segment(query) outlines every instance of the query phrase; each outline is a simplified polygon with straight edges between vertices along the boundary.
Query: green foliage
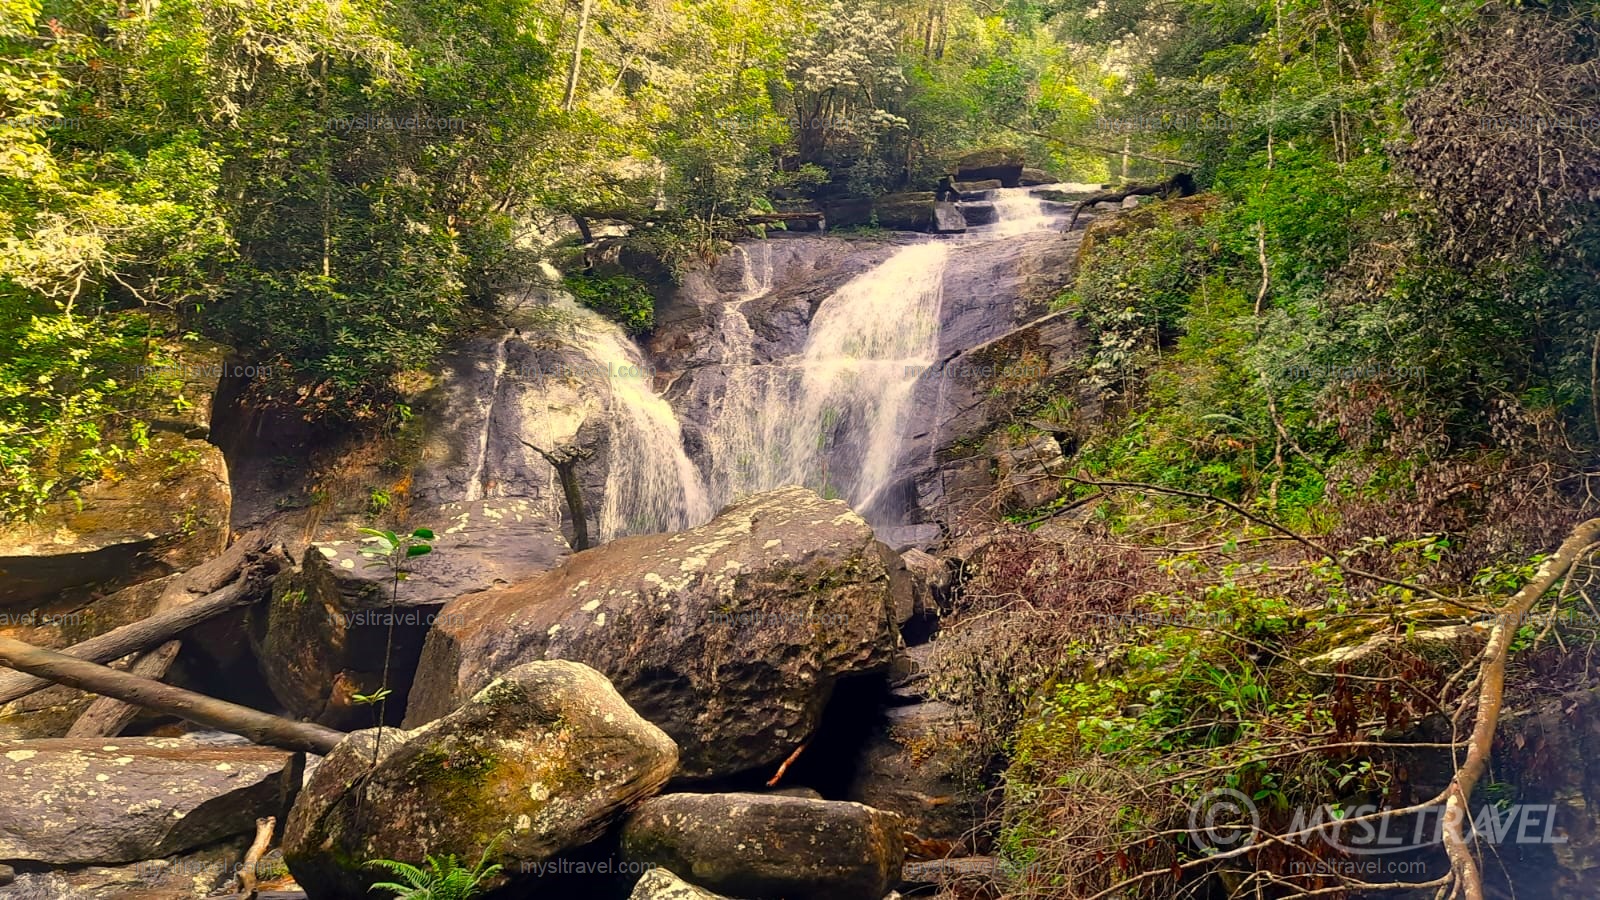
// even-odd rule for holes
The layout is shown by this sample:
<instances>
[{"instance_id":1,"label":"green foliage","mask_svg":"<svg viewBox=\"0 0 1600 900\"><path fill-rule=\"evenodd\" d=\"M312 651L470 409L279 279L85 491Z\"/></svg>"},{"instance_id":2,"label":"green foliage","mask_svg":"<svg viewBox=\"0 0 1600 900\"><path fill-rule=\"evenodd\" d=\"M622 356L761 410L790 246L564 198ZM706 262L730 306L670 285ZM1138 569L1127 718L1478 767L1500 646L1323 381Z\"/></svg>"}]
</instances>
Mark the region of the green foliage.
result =
<instances>
[{"instance_id":1,"label":"green foliage","mask_svg":"<svg viewBox=\"0 0 1600 900\"><path fill-rule=\"evenodd\" d=\"M470 900L483 892L486 883L495 877L503 867L488 862L496 842L491 842L476 865L469 869L460 864L453 854L439 858L430 854L425 857L425 868L387 859L370 860L368 864L393 873L401 878L402 882L379 882L369 889L387 891L399 900Z\"/></svg>"},{"instance_id":2,"label":"green foliage","mask_svg":"<svg viewBox=\"0 0 1600 900\"><path fill-rule=\"evenodd\" d=\"M654 327L654 298L648 286L638 279L628 275L596 276L581 273L567 276L564 283L581 304L600 313L621 325L632 335L647 334Z\"/></svg>"}]
</instances>

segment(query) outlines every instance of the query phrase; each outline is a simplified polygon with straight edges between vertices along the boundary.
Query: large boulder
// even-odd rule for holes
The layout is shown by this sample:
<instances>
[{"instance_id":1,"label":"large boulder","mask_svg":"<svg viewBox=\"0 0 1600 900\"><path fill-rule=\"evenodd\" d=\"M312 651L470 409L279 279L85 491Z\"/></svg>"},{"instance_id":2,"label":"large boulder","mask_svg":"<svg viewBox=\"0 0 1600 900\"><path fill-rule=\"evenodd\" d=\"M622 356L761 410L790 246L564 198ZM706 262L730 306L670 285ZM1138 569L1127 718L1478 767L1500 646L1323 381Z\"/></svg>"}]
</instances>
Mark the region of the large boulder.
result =
<instances>
[{"instance_id":1,"label":"large boulder","mask_svg":"<svg viewBox=\"0 0 1600 900\"><path fill-rule=\"evenodd\" d=\"M656 867L650 870L638 881L628 900L728 900L728 898L697 887L684 881L665 868Z\"/></svg>"},{"instance_id":2,"label":"large boulder","mask_svg":"<svg viewBox=\"0 0 1600 900\"><path fill-rule=\"evenodd\" d=\"M408 727L444 714L499 673L531 659L572 659L605 672L632 706L676 739L682 751L682 775L692 778L728 775L782 761L815 730L835 682L842 677L886 668L898 640L896 594L889 567L896 559L849 506L799 487L785 487L736 502L708 524L688 531L626 538L576 555L561 567L510 589L469 595L446 606L427 640L408 707ZM910 613L910 589L900 591L902 612Z\"/></svg>"},{"instance_id":3,"label":"large boulder","mask_svg":"<svg viewBox=\"0 0 1600 900\"><path fill-rule=\"evenodd\" d=\"M231 497L227 466L219 449L205 441L163 431L152 440L150 447L120 466L111 478L85 486L74 499L52 504L33 520L0 528L0 579L5 585L0 610L27 610L30 605L58 601L63 594L78 597L97 585L123 586L189 568L219 553L227 542Z\"/></svg>"},{"instance_id":4,"label":"large boulder","mask_svg":"<svg viewBox=\"0 0 1600 900\"><path fill-rule=\"evenodd\" d=\"M409 604L403 581L399 605L390 608L390 586L350 575L350 567L340 568L321 547L309 547L298 569L282 573L273 584L269 600L252 610L250 639L267 685L278 702L295 717L339 728L371 726L374 707L356 702L356 694L370 694L384 686L384 668L388 660L389 687L397 697L404 697L427 631L441 607L437 604Z\"/></svg>"},{"instance_id":5,"label":"large boulder","mask_svg":"<svg viewBox=\"0 0 1600 900\"><path fill-rule=\"evenodd\" d=\"M967 229L967 223L959 206L952 202L939 202L935 204L933 230L937 233L964 233Z\"/></svg>"},{"instance_id":6,"label":"large boulder","mask_svg":"<svg viewBox=\"0 0 1600 900\"><path fill-rule=\"evenodd\" d=\"M299 785L301 773L297 755L260 747L212 744L195 739L119 738L0 741L0 860L56 864L116 864L158 858L254 831L257 816L282 814Z\"/></svg>"},{"instance_id":7,"label":"large boulder","mask_svg":"<svg viewBox=\"0 0 1600 900\"><path fill-rule=\"evenodd\" d=\"M899 881L904 854L900 817L859 804L737 792L732 794L670 794L643 803L628 819L623 832L624 858L671 869L714 891L760 900L834 900L838 898L880 898Z\"/></svg>"},{"instance_id":8,"label":"large boulder","mask_svg":"<svg viewBox=\"0 0 1600 900\"><path fill-rule=\"evenodd\" d=\"M251 835L240 835L232 839L169 857L113 866L91 865L29 870L19 875L13 888L0 894L8 900L190 900L232 892L247 849L251 841ZM270 888L266 878L261 878L261 888Z\"/></svg>"},{"instance_id":9,"label":"large boulder","mask_svg":"<svg viewBox=\"0 0 1600 900\"><path fill-rule=\"evenodd\" d=\"M994 202L963 202L958 206L967 225L973 227L994 224L999 221L999 212Z\"/></svg>"},{"instance_id":10,"label":"large boulder","mask_svg":"<svg viewBox=\"0 0 1600 900\"><path fill-rule=\"evenodd\" d=\"M1022 151L1012 148L990 148L971 153L960 158L956 165L956 175L958 182L971 182L989 180L999 180L1004 187L1017 187L1020 183L1024 167L1024 157Z\"/></svg>"},{"instance_id":11,"label":"large boulder","mask_svg":"<svg viewBox=\"0 0 1600 900\"><path fill-rule=\"evenodd\" d=\"M493 845L491 858L506 867L500 879L514 879L555 854L591 841L628 807L659 789L676 769L677 748L663 732L634 713L601 674L579 663L559 661L528 663L505 672L451 714L414 730L368 730L352 734L318 765L289 815L283 837L284 857L295 878L312 896L358 897L386 875L367 862L381 857L420 865L429 853L476 861Z\"/></svg>"},{"instance_id":12,"label":"large boulder","mask_svg":"<svg viewBox=\"0 0 1600 900\"><path fill-rule=\"evenodd\" d=\"M886 229L924 232L934 230L936 223L936 204L933 192L913 192L883 195L873 202L873 215L878 226Z\"/></svg>"},{"instance_id":13,"label":"large boulder","mask_svg":"<svg viewBox=\"0 0 1600 900\"><path fill-rule=\"evenodd\" d=\"M1042 169L1026 167L1023 168L1019 177L1019 186L1030 187L1058 183L1061 179Z\"/></svg>"}]
</instances>

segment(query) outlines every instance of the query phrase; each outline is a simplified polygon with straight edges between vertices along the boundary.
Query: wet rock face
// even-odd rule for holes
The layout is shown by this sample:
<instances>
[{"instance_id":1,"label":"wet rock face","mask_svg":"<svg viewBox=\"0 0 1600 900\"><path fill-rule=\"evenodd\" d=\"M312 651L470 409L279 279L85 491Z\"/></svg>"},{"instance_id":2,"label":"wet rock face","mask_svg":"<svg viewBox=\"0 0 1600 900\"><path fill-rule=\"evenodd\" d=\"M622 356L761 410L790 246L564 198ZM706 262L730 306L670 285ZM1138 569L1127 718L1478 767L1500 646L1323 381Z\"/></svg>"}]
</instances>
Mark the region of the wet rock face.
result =
<instances>
[{"instance_id":1,"label":"wet rock face","mask_svg":"<svg viewBox=\"0 0 1600 900\"><path fill-rule=\"evenodd\" d=\"M669 794L643 803L629 818L623 830L623 853L628 859L662 866L714 891L755 900L831 900L882 897L899 879L904 854L900 817L859 804L756 794Z\"/></svg>"},{"instance_id":2,"label":"wet rock face","mask_svg":"<svg viewBox=\"0 0 1600 900\"><path fill-rule=\"evenodd\" d=\"M663 785L676 767L677 749L663 732L633 712L601 674L578 663L534 662L505 672L451 714L412 731L385 730L356 732L322 761L295 804L284 829L283 846L288 869L312 896L364 897L370 885L388 876L365 862L378 857L420 864L426 855L452 854L475 863L493 841L491 858L505 866L502 881L522 878L524 867L596 838L619 814Z\"/></svg>"},{"instance_id":3,"label":"wet rock face","mask_svg":"<svg viewBox=\"0 0 1600 900\"><path fill-rule=\"evenodd\" d=\"M191 739L119 738L0 741L0 860L45 862L56 865L125 863L158 858L254 831L257 816L281 813L300 782L300 768L293 753L257 747L208 745Z\"/></svg>"},{"instance_id":4,"label":"wet rock face","mask_svg":"<svg viewBox=\"0 0 1600 900\"><path fill-rule=\"evenodd\" d=\"M828 501L803 488L789 487L757 495L730 506L709 524L685 532L627 538L576 555L560 568L506 590L469 595L446 606L428 639L408 706L408 726L444 714L500 672L535 659L572 659L605 672L632 706L672 736L682 749L681 776L695 778L728 775L780 762L814 731L833 685L841 677L886 668L898 638L894 587L880 546L865 522L841 501Z\"/></svg>"}]
</instances>

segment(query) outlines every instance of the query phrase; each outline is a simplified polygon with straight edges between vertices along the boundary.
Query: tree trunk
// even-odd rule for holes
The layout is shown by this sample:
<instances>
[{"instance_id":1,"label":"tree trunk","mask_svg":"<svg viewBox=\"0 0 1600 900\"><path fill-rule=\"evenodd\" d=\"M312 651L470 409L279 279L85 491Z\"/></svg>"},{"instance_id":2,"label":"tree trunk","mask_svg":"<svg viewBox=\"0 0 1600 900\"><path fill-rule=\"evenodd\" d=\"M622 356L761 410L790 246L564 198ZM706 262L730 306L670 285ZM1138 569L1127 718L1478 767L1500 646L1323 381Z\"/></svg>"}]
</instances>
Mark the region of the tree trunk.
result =
<instances>
[{"instance_id":1,"label":"tree trunk","mask_svg":"<svg viewBox=\"0 0 1600 900\"><path fill-rule=\"evenodd\" d=\"M574 532L573 549L579 551L588 549L590 545L580 486L575 469L578 462L592 455L592 450L578 448L572 445L564 445L548 452L524 440L523 444L537 453L555 469L561 482L566 502L573 521Z\"/></svg>"},{"instance_id":2,"label":"tree trunk","mask_svg":"<svg viewBox=\"0 0 1600 900\"><path fill-rule=\"evenodd\" d=\"M63 652L67 655L98 663L103 663L148 650L176 637L184 631L232 609L250 604L267 581L289 562L277 547L263 551L239 553L236 571L241 573L231 583L202 597L74 645ZM0 674L0 705L6 704L47 686L50 682L19 673ZM207 569L210 575L235 552L233 547L223 557L190 571L197 573Z\"/></svg>"},{"instance_id":3,"label":"tree trunk","mask_svg":"<svg viewBox=\"0 0 1600 900\"><path fill-rule=\"evenodd\" d=\"M68 731L65 737L115 737L137 716L139 708L109 697L100 697L76 720ZM166 675L182 646L180 640L170 640L153 651L139 657L128 670L133 675L159 682Z\"/></svg>"},{"instance_id":4,"label":"tree trunk","mask_svg":"<svg viewBox=\"0 0 1600 900\"><path fill-rule=\"evenodd\" d=\"M143 678L80 659L7 638L0 638L0 665L28 673L44 680L115 698L140 707L246 737L257 744L293 751L326 755L344 739L345 734L316 724L296 722L249 708Z\"/></svg>"},{"instance_id":5,"label":"tree trunk","mask_svg":"<svg viewBox=\"0 0 1600 900\"><path fill-rule=\"evenodd\" d=\"M581 61L588 22L594 0L583 0L571 63L569 69L563 105L564 111L570 111L573 105L581 68Z\"/></svg>"}]
</instances>

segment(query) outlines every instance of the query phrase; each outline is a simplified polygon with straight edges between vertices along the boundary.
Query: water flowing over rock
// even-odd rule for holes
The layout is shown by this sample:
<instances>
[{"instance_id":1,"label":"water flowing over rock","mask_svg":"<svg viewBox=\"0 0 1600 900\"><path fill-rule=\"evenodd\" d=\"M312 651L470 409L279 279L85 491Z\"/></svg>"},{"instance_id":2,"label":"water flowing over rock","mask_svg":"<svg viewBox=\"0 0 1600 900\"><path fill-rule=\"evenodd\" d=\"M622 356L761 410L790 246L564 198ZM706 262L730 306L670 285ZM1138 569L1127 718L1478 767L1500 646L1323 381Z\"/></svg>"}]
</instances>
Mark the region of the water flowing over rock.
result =
<instances>
[{"instance_id":1,"label":"water flowing over rock","mask_svg":"<svg viewBox=\"0 0 1600 900\"><path fill-rule=\"evenodd\" d=\"M846 500L897 548L938 537L937 521L949 518L948 494L927 485L950 447L1004 418L1005 411L982 402L1000 382L1037 382L1065 371L1065 357L997 359L979 365L961 355L1039 318L1070 280L1079 236L1060 233L1060 210L1018 187L994 190L993 210L999 221L953 238L859 244L824 238L784 238L740 247L705 276L687 283L663 309L664 326L650 350L673 375L667 395L682 420L686 447L705 472L713 506L784 484L800 484Z\"/></svg>"},{"instance_id":2,"label":"water flowing over rock","mask_svg":"<svg viewBox=\"0 0 1600 900\"><path fill-rule=\"evenodd\" d=\"M489 857L505 866L499 882L524 877L526 867L596 838L620 813L663 786L677 764L676 746L663 732L636 714L599 673L579 663L533 662L503 673L454 712L415 730L358 731L338 746L315 770L288 818L283 837L284 857L296 880L314 897L360 897L386 873L366 863L379 858L422 864L426 855L454 854L471 865L494 844Z\"/></svg>"},{"instance_id":3,"label":"water flowing over rock","mask_svg":"<svg viewBox=\"0 0 1600 900\"><path fill-rule=\"evenodd\" d=\"M500 672L533 659L572 659L605 672L632 706L674 738L681 748L681 775L693 778L728 775L781 762L814 731L837 679L886 667L898 639L894 588L887 563L894 560L859 517L842 502L825 500L802 488L790 487L752 497L730 507L706 526L675 534L632 537L577 554L561 567L510 589L469 595L445 607L429 636L408 706L408 726L441 716Z\"/></svg>"},{"instance_id":4,"label":"water flowing over rock","mask_svg":"<svg viewBox=\"0 0 1600 900\"><path fill-rule=\"evenodd\" d=\"M755 900L835 900L839 898L881 898L898 882L904 854L900 817L859 804L768 795L736 794L668 794L645 802L629 818L623 832L623 854L629 859L665 867L715 891Z\"/></svg>"}]
</instances>

